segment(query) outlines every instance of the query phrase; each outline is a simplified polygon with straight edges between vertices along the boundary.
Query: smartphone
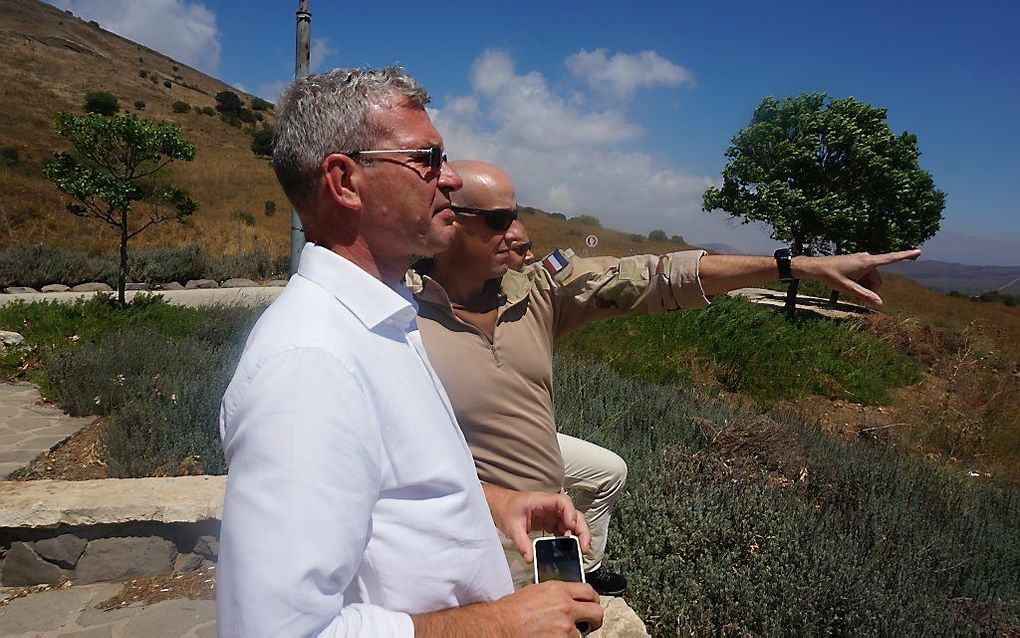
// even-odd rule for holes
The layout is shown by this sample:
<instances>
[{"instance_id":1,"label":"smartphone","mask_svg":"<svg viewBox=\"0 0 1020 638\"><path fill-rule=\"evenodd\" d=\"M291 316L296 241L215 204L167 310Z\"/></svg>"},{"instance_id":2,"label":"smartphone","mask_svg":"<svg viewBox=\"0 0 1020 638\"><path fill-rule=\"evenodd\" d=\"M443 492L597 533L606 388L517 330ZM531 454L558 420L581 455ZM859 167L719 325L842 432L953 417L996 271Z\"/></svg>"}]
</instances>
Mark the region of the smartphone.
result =
<instances>
[{"instance_id":1,"label":"smartphone","mask_svg":"<svg viewBox=\"0 0 1020 638\"><path fill-rule=\"evenodd\" d=\"M533 544L534 567L535 583L553 580L572 582L585 582L579 543L576 537L570 536L561 537L542 537L534 539Z\"/></svg>"}]
</instances>

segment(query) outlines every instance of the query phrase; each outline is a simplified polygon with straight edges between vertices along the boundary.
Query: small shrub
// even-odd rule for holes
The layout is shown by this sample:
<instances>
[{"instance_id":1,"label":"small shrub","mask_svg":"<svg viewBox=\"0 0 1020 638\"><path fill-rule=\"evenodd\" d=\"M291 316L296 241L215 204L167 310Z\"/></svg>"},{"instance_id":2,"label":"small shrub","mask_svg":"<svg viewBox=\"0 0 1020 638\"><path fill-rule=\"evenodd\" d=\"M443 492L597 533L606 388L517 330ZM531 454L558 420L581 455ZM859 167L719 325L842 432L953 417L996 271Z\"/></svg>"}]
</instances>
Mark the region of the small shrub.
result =
<instances>
[{"instance_id":1,"label":"small shrub","mask_svg":"<svg viewBox=\"0 0 1020 638\"><path fill-rule=\"evenodd\" d=\"M670 238L670 242L676 244L685 245L686 243L685 238L680 235L672 235Z\"/></svg>"},{"instance_id":2,"label":"small shrub","mask_svg":"<svg viewBox=\"0 0 1020 638\"><path fill-rule=\"evenodd\" d=\"M144 79L148 77L149 73L147 70L143 69L139 71L139 77Z\"/></svg>"},{"instance_id":3,"label":"small shrub","mask_svg":"<svg viewBox=\"0 0 1020 638\"><path fill-rule=\"evenodd\" d=\"M276 212L276 205L274 201L268 200L264 202L264 212L265 216L270 217L274 216Z\"/></svg>"},{"instance_id":4,"label":"small shrub","mask_svg":"<svg viewBox=\"0 0 1020 638\"><path fill-rule=\"evenodd\" d=\"M255 225L256 221L254 215L245 211L237 211L232 214L231 218L234 220L247 227L251 227Z\"/></svg>"},{"instance_id":5,"label":"small shrub","mask_svg":"<svg viewBox=\"0 0 1020 638\"><path fill-rule=\"evenodd\" d=\"M163 248L144 250L135 250L130 253L128 266L129 278L134 281L147 283L151 285L172 282L184 283L189 280L203 278L206 270L206 256L198 246L191 245L180 248Z\"/></svg>"},{"instance_id":6,"label":"small shrub","mask_svg":"<svg viewBox=\"0 0 1020 638\"><path fill-rule=\"evenodd\" d=\"M215 97L216 101L216 110L221 113L238 113L242 108L242 104L238 95L232 91L227 90L217 93Z\"/></svg>"},{"instance_id":7,"label":"small shrub","mask_svg":"<svg viewBox=\"0 0 1020 638\"><path fill-rule=\"evenodd\" d=\"M164 87L169 88L167 89L172 88L173 85L171 80L167 79L163 82Z\"/></svg>"},{"instance_id":8,"label":"small shrub","mask_svg":"<svg viewBox=\"0 0 1020 638\"><path fill-rule=\"evenodd\" d=\"M191 111L191 107L188 103L181 100L177 100L172 103L172 109L174 113L187 113Z\"/></svg>"},{"instance_id":9,"label":"small shrub","mask_svg":"<svg viewBox=\"0 0 1020 638\"><path fill-rule=\"evenodd\" d=\"M9 167L18 164L19 160L19 152L16 146L11 145L0 147L0 166L7 166Z\"/></svg>"},{"instance_id":10,"label":"small shrub","mask_svg":"<svg viewBox=\"0 0 1020 638\"><path fill-rule=\"evenodd\" d=\"M648 239L652 241L667 241L667 236L664 230L651 230L648 235Z\"/></svg>"},{"instance_id":11,"label":"small shrub","mask_svg":"<svg viewBox=\"0 0 1020 638\"><path fill-rule=\"evenodd\" d=\"M241 127L241 122L236 113L222 112L219 115L220 120L227 124L236 127Z\"/></svg>"},{"instance_id":12,"label":"small shrub","mask_svg":"<svg viewBox=\"0 0 1020 638\"><path fill-rule=\"evenodd\" d=\"M565 214L556 212L552 212L554 213L549 213L549 217L553 219L565 220L567 219Z\"/></svg>"},{"instance_id":13,"label":"small shrub","mask_svg":"<svg viewBox=\"0 0 1020 638\"><path fill-rule=\"evenodd\" d=\"M240 121L247 123L252 123L256 122L256 118L254 113L250 109L242 108L237 111L237 116Z\"/></svg>"},{"instance_id":14,"label":"small shrub","mask_svg":"<svg viewBox=\"0 0 1020 638\"><path fill-rule=\"evenodd\" d=\"M119 104L117 98L112 94L106 91L92 91L87 93L85 97L84 108L86 112L109 116L116 114L119 109Z\"/></svg>"},{"instance_id":15,"label":"small shrub","mask_svg":"<svg viewBox=\"0 0 1020 638\"><path fill-rule=\"evenodd\" d=\"M205 106L200 109L201 113L208 116L213 116L217 113L216 112L214 108L209 106Z\"/></svg>"},{"instance_id":16,"label":"small shrub","mask_svg":"<svg viewBox=\"0 0 1020 638\"><path fill-rule=\"evenodd\" d=\"M111 260L101 257L94 257L83 253L40 244L36 245L27 245L23 244L0 250L0 288L11 286L29 286L37 289L47 284L60 283L71 286L83 283L97 281L113 285L116 280L116 267Z\"/></svg>"},{"instance_id":17,"label":"small shrub","mask_svg":"<svg viewBox=\"0 0 1020 638\"><path fill-rule=\"evenodd\" d=\"M601 223L597 217L590 215L580 215L569 218L569 222L600 227Z\"/></svg>"},{"instance_id":18,"label":"small shrub","mask_svg":"<svg viewBox=\"0 0 1020 638\"><path fill-rule=\"evenodd\" d=\"M146 103L142 100L136 100L134 103L134 107L138 110L144 110L146 106Z\"/></svg>"},{"instance_id":19,"label":"small shrub","mask_svg":"<svg viewBox=\"0 0 1020 638\"><path fill-rule=\"evenodd\" d=\"M179 66L175 65L172 68L173 71L175 72L179 71Z\"/></svg>"},{"instance_id":20,"label":"small shrub","mask_svg":"<svg viewBox=\"0 0 1020 638\"><path fill-rule=\"evenodd\" d=\"M645 239L643 235L634 233L628 236L629 240L636 243L643 243Z\"/></svg>"},{"instance_id":21,"label":"small shrub","mask_svg":"<svg viewBox=\"0 0 1020 638\"><path fill-rule=\"evenodd\" d=\"M95 28L100 28L100 26L98 22L94 20L89 20L88 23L91 26Z\"/></svg>"},{"instance_id":22,"label":"small shrub","mask_svg":"<svg viewBox=\"0 0 1020 638\"><path fill-rule=\"evenodd\" d=\"M272 145L273 139L273 128L266 127L256 132L251 144L251 150L256 156L263 157L271 157L273 149Z\"/></svg>"},{"instance_id":23,"label":"small shrub","mask_svg":"<svg viewBox=\"0 0 1020 638\"><path fill-rule=\"evenodd\" d=\"M159 82L159 78L154 74L149 77L150 81L154 84L158 84Z\"/></svg>"},{"instance_id":24,"label":"small shrub","mask_svg":"<svg viewBox=\"0 0 1020 638\"><path fill-rule=\"evenodd\" d=\"M273 104L265 100L258 97L253 97L251 101L251 109L254 111L260 111L271 110L275 107Z\"/></svg>"}]
</instances>

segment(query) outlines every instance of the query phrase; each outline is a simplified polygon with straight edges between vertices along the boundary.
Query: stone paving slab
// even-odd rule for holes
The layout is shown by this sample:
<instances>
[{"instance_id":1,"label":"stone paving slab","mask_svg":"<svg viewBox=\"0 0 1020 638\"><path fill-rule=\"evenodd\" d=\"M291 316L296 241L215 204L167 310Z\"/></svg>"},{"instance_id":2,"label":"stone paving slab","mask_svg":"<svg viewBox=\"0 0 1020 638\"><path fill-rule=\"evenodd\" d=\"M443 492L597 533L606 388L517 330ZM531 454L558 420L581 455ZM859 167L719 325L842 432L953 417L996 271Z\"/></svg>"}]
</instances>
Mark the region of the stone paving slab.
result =
<instances>
[{"instance_id":1,"label":"stone paving slab","mask_svg":"<svg viewBox=\"0 0 1020 638\"><path fill-rule=\"evenodd\" d=\"M45 636L103 638L133 638L141 636L178 637L215 636L215 602L207 600L175 599L148 605L131 605L106 611L96 609L96 605L116 594L121 588L121 584L96 584L30 594L0 607L0 633L6 638L24 638Z\"/></svg>"},{"instance_id":2,"label":"stone paving slab","mask_svg":"<svg viewBox=\"0 0 1020 638\"><path fill-rule=\"evenodd\" d=\"M71 417L55 406L41 402L39 392L33 385L26 383L0 383L0 479L6 478L10 473L22 467L37 456L93 422L94 417Z\"/></svg>"}]
</instances>

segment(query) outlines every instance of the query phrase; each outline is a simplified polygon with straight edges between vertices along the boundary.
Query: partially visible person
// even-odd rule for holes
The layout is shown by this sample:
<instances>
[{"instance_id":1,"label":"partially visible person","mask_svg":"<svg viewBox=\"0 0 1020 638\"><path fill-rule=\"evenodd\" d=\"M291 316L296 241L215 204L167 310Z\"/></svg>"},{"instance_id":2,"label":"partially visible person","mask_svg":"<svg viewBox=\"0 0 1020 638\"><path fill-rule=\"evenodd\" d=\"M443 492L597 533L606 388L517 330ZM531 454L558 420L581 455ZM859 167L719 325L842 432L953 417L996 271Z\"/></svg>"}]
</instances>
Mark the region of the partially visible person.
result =
<instances>
[{"instance_id":1,"label":"partially visible person","mask_svg":"<svg viewBox=\"0 0 1020 638\"><path fill-rule=\"evenodd\" d=\"M833 257L756 257L709 255L699 249L656 255L580 259L568 251L558 251L519 272L510 267L518 262L509 247L515 240L516 199L512 182L498 167L481 162L456 162L465 186L452 195L456 234L449 248L422 262L407 280L419 303L419 324L432 361L447 389L473 455L478 474L483 483L521 490L559 492L565 484L565 462L556 430L553 405L552 356L555 340L594 320L641 315L708 306L711 295L784 277L810 278L879 306L882 300L872 291L881 283L876 267L918 255L920 250L880 255L857 254ZM528 581L528 569L508 552L516 586Z\"/></svg>"},{"instance_id":2,"label":"partially visible person","mask_svg":"<svg viewBox=\"0 0 1020 638\"><path fill-rule=\"evenodd\" d=\"M510 227L506 233L506 240L509 251L509 268L518 271L522 271L525 265L533 262L535 257L532 251L533 245L530 235L522 221L519 218L514 220Z\"/></svg>"},{"instance_id":3,"label":"partially visible person","mask_svg":"<svg viewBox=\"0 0 1020 638\"><path fill-rule=\"evenodd\" d=\"M409 256L444 250L454 235L449 197L463 182L445 160L442 139L424 110L429 95L399 68L336 71L298 79L284 94L277 108L273 162L279 181L300 216L307 238L297 273L254 327L222 402L219 426L229 467L217 578L218 629L221 636L387 636L576 635L575 622L602 623L597 594L584 583L543 583L514 594L496 527L529 559L528 531L536 527L576 533L584 546L589 542L587 527L566 496L518 492L480 484L449 400L423 349L410 293L400 284Z\"/></svg>"}]
</instances>

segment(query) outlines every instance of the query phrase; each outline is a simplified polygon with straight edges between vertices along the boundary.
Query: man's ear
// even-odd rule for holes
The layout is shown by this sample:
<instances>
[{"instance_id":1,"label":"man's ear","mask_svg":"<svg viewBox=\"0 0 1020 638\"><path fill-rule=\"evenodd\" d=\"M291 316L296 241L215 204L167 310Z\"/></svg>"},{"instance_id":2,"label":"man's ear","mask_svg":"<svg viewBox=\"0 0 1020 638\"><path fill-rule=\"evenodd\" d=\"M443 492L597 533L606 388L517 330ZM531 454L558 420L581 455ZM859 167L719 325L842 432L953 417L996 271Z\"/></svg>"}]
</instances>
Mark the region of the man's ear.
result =
<instances>
[{"instance_id":1,"label":"man's ear","mask_svg":"<svg viewBox=\"0 0 1020 638\"><path fill-rule=\"evenodd\" d=\"M335 153L326 156L321 163L320 168L324 181L325 192L336 204L348 209L360 210L361 204L360 189L362 185L362 173L361 166L349 156Z\"/></svg>"}]
</instances>

